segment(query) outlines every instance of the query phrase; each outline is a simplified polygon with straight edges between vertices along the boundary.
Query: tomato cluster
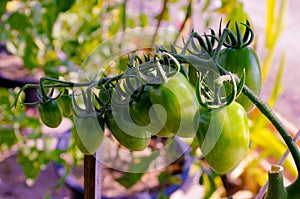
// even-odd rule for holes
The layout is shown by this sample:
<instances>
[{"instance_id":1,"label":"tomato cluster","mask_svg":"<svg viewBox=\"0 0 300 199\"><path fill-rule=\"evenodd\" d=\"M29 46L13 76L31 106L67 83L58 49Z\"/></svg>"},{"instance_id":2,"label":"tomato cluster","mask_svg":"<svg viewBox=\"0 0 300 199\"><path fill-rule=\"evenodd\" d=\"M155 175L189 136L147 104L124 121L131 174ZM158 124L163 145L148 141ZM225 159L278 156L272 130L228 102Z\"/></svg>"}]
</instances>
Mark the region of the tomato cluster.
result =
<instances>
[{"instance_id":1,"label":"tomato cluster","mask_svg":"<svg viewBox=\"0 0 300 199\"><path fill-rule=\"evenodd\" d=\"M165 84L161 85L147 86L142 92L138 99L135 100L130 103L130 114L132 118L137 125L144 126L150 125L148 130L155 135L168 137L171 136L178 135L182 137L195 137L196 131L193 126L193 119L197 112L198 105L194 88L182 74L179 73L173 77ZM154 112L151 118L149 114L152 107ZM154 129L157 127L162 127L159 129Z\"/></svg>"},{"instance_id":2,"label":"tomato cluster","mask_svg":"<svg viewBox=\"0 0 300 199\"><path fill-rule=\"evenodd\" d=\"M82 99L85 109L79 106L73 96L73 100L66 90L56 98L45 96L46 100L42 100L38 107L42 121L48 126L54 128L61 123L62 115L69 117L73 115L76 129L74 135L78 148L85 154L94 154L103 141L105 126L109 129L112 137L122 146L131 151L142 151L150 144L151 136L193 138L195 137L206 161L216 173L224 174L236 167L244 157L247 151L250 140L247 113L253 105L249 99L238 91L244 83L259 95L261 86L260 77L260 65L256 54L248 45L252 40L252 32L247 21L245 36L241 36L237 26L236 37L230 30L224 44L225 48L213 49L214 41L219 41L212 30L211 38L205 34L205 40L195 33L187 43L192 45L193 50L200 53L193 53L188 46L178 53L174 49L169 52L165 50L157 49L163 56L155 55L153 59L148 58L144 63L138 57L138 66L130 62L128 69L122 74L113 78L103 77L97 83L98 95L91 91L89 87L85 93L82 89ZM212 57L215 65L222 69L219 75L215 75L212 69L205 66L210 60L203 60L203 48ZM237 87L236 81L231 73L233 73L246 82L240 81ZM198 39L201 48L197 49L194 38ZM213 80L208 82L203 78L203 74ZM212 101L206 102L202 98L208 98ZM224 97L220 88L226 91ZM192 55L184 55L189 51ZM196 80L198 86L194 87Z\"/></svg>"}]
</instances>

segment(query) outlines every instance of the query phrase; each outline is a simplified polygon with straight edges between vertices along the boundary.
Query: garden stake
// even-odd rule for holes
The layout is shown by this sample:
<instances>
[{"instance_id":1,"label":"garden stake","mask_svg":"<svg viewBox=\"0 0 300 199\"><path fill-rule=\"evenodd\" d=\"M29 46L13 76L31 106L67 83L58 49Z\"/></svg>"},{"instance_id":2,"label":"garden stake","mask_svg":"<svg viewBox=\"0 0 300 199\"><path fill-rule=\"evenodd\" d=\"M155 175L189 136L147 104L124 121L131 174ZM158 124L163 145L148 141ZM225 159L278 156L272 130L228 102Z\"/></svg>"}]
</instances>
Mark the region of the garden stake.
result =
<instances>
[{"instance_id":1,"label":"garden stake","mask_svg":"<svg viewBox=\"0 0 300 199\"><path fill-rule=\"evenodd\" d=\"M95 197L95 183L96 165L96 158L92 155L84 155L84 199L94 199Z\"/></svg>"}]
</instances>

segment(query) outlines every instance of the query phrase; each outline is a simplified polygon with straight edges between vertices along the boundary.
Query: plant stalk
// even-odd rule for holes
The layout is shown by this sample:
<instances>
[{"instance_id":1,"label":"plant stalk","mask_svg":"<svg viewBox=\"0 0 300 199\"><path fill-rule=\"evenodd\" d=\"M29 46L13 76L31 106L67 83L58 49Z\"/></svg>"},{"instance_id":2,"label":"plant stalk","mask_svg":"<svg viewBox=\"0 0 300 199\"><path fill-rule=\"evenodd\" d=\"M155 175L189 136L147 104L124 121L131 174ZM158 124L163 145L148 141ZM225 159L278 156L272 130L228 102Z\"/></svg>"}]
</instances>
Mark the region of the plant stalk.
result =
<instances>
[{"instance_id":1,"label":"plant stalk","mask_svg":"<svg viewBox=\"0 0 300 199\"><path fill-rule=\"evenodd\" d=\"M267 195L266 195L265 199L283 199L287 198L287 193L284 186L283 177L283 167L278 165L272 165L271 168L272 169L268 171L268 176L269 182Z\"/></svg>"},{"instance_id":2,"label":"plant stalk","mask_svg":"<svg viewBox=\"0 0 300 199\"><path fill-rule=\"evenodd\" d=\"M298 148L294 142L293 142L292 138L289 134L289 133L285 127L279 119L273 112L271 108L258 97L251 89L246 86L244 86L242 91L256 106L269 120L274 126L276 128L286 144L291 153L292 156L295 162L298 173L298 177L299 179L300 163L300 153Z\"/></svg>"}]
</instances>

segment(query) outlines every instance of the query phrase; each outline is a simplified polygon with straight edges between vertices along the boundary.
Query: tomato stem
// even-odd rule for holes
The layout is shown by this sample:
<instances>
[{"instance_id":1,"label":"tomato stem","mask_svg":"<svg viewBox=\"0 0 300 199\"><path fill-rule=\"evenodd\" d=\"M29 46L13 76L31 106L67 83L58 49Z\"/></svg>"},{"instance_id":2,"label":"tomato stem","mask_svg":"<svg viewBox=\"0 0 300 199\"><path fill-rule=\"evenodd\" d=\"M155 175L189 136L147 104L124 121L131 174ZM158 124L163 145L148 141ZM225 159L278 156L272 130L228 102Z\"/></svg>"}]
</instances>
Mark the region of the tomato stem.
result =
<instances>
[{"instance_id":1,"label":"tomato stem","mask_svg":"<svg viewBox=\"0 0 300 199\"><path fill-rule=\"evenodd\" d=\"M219 58L219 54L220 56L221 49L228 34L229 29L228 31L228 29L224 29L219 41L219 42L214 54L213 55L212 59L214 60L218 60Z\"/></svg>"},{"instance_id":2,"label":"tomato stem","mask_svg":"<svg viewBox=\"0 0 300 199\"><path fill-rule=\"evenodd\" d=\"M244 86L242 91L256 106L269 120L275 127L278 131L286 144L288 147L295 162L297 169L298 173L298 177L299 179L300 165L300 154L299 150L296 145L293 141L291 135L290 137L289 133L285 127L279 119L273 112L271 108L258 97L251 89L246 86Z\"/></svg>"}]
</instances>

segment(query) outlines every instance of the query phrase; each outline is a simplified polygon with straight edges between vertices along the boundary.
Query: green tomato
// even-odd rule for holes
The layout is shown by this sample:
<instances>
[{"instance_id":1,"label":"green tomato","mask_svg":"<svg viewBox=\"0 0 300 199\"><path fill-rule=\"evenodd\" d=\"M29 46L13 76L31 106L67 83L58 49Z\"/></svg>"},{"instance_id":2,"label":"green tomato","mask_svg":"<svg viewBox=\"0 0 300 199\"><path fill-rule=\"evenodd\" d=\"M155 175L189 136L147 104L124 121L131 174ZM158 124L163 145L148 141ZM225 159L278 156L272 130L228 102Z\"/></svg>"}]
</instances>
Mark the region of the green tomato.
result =
<instances>
[{"instance_id":1,"label":"green tomato","mask_svg":"<svg viewBox=\"0 0 300 199\"><path fill-rule=\"evenodd\" d=\"M133 120L137 125L144 126L150 124L151 120L149 113L150 108L152 105L149 96L149 86L145 86L144 90L143 90L139 96L139 98L132 101L131 101L129 106L130 110L130 115Z\"/></svg>"},{"instance_id":2,"label":"green tomato","mask_svg":"<svg viewBox=\"0 0 300 199\"><path fill-rule=\"evenodd\" d=\"M108 89L108 90L104 88L101 88L99 92L99 95L98 96L101 102L105 105L109 104L110 102L110 96L108 96L112 93L113 89L111 88Z\"/></svg>"},{"instance_id":3,"label":"green tomato","mask_svg":"<svg viewBox=\"0 0 300 199\"><path fill-rule=\"evenodd\" d=\"M42 102L38 105L38 109L40 117L43 123L47 126L51 128L55 128L59 126L62 121L62 113L57 101L52 99L46 102Z\"/></svg>"},{"instance_id":4,"label":"green tomato","mask_svg":"<svg viewBox=\"0 0 300 199\"><path fill-rule=\"evenodd\" d=\"M69 95L64 95L60 96L57 100L60 107L64 116L67 117L73 116L72 115L72 97Z\"/></svg>"},{"instance_id":5,"label":"green tomato","mask_svg":"<svg viewBox=\"0 0 300 199\"><path fill-rule=\"evenodd\" d=\"M220 174L225 174L234 168L239 164L246 154L249 145L250 137L249 131L248 120L246 113L244 109L241 105L236 102L234 102L226 107L214 110L208 110L202 107L199 110L200 118L198 117L195 118L195 124L198 125L197 139L202 152L206 160L213 170Z\"/></svg>"},{"instance_id":6,"label":"green tomato","mask_svg":"<svg viewBox=\"0 0 300 199\"><path fill-rule=\"evenodd\" d=\"M193 124L193 119L197 113L198 107L198 102L196 97L195 90L183 74L179 73L173 77L165 84L155 86L151 86L149 90L149 94L150 100L152 105L161 105L154 109L159 121L163 122L163 127L157 135L164 136L177 135L181 137L193 137L197 134Z\"/></svg>"},{"instance_id":7,"label":"green tomato","mask_svg":"<svg viewBox=\"0 0 300 199\"><path fill-rule=\"evenodd\" d=\"M152 106L149 95L149 91L150 87L149 86L145 86L143 91L141 93L138 98L130 102L129 107L129 112L132 119L138 126L144 128L142 129L146 130L153 135L155 135L162 129L163 125L159 119L155 112L155 106ZM169 136L173 136L173 134L171 133L167 135Z\"/></svg>"},{"instance_id":8,"label":"green tomato","mask_svg":"<svg viewBox=\"0 0 300 199\"><path fill-rule=\"evenodd\" d=\"M258 95L260 95L261 87L261 69L260 65L259 60L254 50L248 47L243 47L241 48L226 48L222 50L219 57L219 61L220 65L224 67L227 70L238 75L240 79L243 74L243 69L245 69L245 84L251 89ZM237 99L236 101L240 103L244 107L247 112L252 108L254 104L242 93ZM225 90L230 91L230 88Z\"/></svg>"},{"instance_id":9,"label":"green tomato","mask_svg":"<svg viewBox=\"0 0 300 199\"><path fill-rule=\"evenodd\" d=\"M140 127L134 123L130 117L128 107L122 107L120 108L112 111L105 114L105 121L111 133L118 142L123 146L128 149L132 151L139 151L143 150L150 144L151 136L146 130Z\"/></svg>"},{"instance_id":10,"label":"green tomato","mask_svg":"<svg viewBox=\"0 0 300 199\"><path fill-rule=\"evenodd\" d=\"M85 154L88 155L94 154L100 146L103 140L104 134L104 120L102 117L98 117L98 118L94 115L90 114L90 115L83 116L79 116L75 117L75 129L76 127L74 134L76 144L80 151Z\"/></svg>"}]
</instances>

